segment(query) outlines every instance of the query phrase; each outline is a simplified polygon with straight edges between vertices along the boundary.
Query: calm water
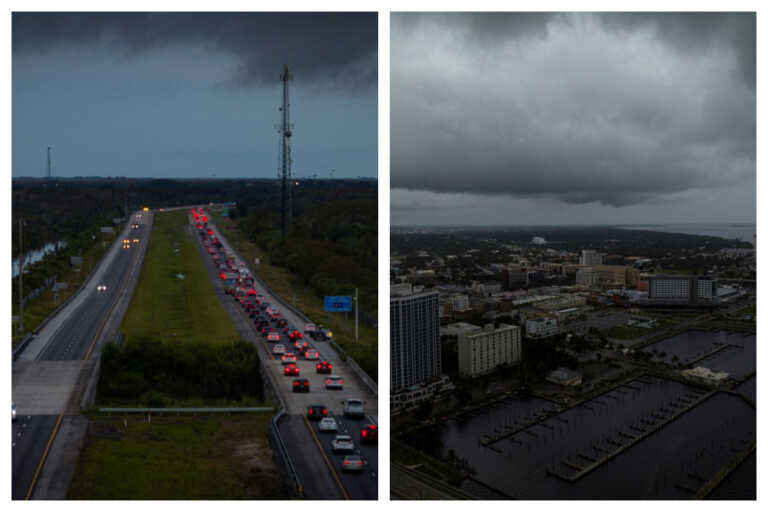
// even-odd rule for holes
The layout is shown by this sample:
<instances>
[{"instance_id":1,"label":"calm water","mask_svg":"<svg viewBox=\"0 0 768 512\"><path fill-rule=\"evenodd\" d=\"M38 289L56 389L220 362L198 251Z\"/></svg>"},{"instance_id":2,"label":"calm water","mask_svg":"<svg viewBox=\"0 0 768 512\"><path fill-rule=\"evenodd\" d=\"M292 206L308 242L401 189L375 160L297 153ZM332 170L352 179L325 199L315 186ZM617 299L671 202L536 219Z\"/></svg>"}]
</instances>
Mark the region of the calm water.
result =
<instances>
[{"instance_id":1,"label":"calm water","mask_svg":"<svg viewBox=\"0 0 768 512\"><path fill-rule=\"evenodd\" d=\"M46 244L43 248L26 253L24 259L24 265L26 270L26 266L37 262L44 258L45 256L67 246L65 241L59 241L57 242L53 242ZM17 277L19 270L19 261L17 257L12 260L12 277Z\"/></svg>"},{"instance_id":2,"label":"calm water","mask_svg":"<svg viewBox=\"0 0 768 512\"><path fill-rule=\"evenodd\" d=\"M663 340L645 348L645 352L656 350L655 360L664 362L673 365L677 362L693 366L702 366L715 371L725 371L738 380L755 371L756 367L756 336L730 332L720 331L715 332L692 330ZM718 351L706 356L716 350Z\"/></svg>"},{"instance_id":3,"label":"calm water","mask_svg":"<svg viewBox=\"0 0 768 512\"><path fill-rule=\"evenodd\" d=\"M736 239L754 244L754 238L756 234L756 224L649 224L645 225L619 226L624 229L632 229L654 231L678 233L706 236L712 236L730 239Z\"/></svg>"},{"instance_id":4,"label":"calm water","mask_svg":"<svg viewBox=\"0 0 768 512\"><path fill-rule=\"evenodd\" d=\"M605 448L623 432L675 401L705 396L701 389L671 381L645 376L578 406L565 410L553 417L485 447L479 444L484 435L496 433L552 407L551 403L540 399L521 400L509 399L462 420L451 420L430 434L440 441L432 446L443 456L453 453L476 471L474 478L510 496L527 499L685 499L701 486L701 480L711 478L728 459L755 436L755 411L741 398L721 392L708 398L680 417L583 477L571 483L548 474L546 470L569 471L568 461L579 463L601 457L594 447Z\"/></svg>"}]
</instances>

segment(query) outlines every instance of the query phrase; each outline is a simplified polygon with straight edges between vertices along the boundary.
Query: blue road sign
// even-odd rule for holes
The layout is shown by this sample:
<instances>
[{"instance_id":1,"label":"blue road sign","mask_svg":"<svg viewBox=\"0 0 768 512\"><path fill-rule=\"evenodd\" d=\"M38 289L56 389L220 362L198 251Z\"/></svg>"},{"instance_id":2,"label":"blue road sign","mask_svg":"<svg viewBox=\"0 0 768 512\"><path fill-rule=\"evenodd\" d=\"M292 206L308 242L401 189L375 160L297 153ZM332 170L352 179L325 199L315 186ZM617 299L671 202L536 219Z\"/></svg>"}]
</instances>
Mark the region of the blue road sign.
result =
<instances>
[{"instance_id":1,"label":"blue road sign","mask_svg":"<svg viewBox=\"0 0 768 512\"><path fill-rule=\"evenodd\" d=\"M352 296L325 296L324 307L325 305L325 311L332 312L347 312L352 311L353 307L352 305L353 301Z\"/></svg>"}]
</instances>

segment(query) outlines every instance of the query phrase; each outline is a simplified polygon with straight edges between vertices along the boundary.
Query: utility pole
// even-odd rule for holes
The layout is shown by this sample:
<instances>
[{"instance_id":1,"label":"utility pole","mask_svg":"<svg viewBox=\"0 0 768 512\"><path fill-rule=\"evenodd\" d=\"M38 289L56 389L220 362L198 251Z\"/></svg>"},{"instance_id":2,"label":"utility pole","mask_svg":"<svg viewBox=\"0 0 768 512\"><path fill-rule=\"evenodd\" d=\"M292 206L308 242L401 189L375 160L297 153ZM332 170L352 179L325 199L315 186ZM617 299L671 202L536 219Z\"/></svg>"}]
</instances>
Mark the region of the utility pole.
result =
<instances>
[{"instance_id":1,"label":"utility pole","mask_svg":"<svg viewBox=\"0 0 768 512\"><path fill-rule=\"evenodd\" d=\"M50 181L52 175L51 170L51 148L49 145L47 148L47 177Z\"/></svg>"},{"instance_id":2,"label":"utility pole","mask_svg":"<svg viewBox=\"0 0 768 512\"><path fill-rule=\"evenodd\" d=\"M358 313L359 309L358 298L358 288L355 288L355 340L357 343L358 339Z\"/></svg>"},{"instance_id":3,"label":"utility pole","mask_svg":"<svg viewBox=\"0 0 768 512\"><path fill-rule=\"evenodd\" d=\"M280 138L280 163L279 176L281 179L281 238L284 243L288 226L290 224L292 215L291 194L291 154L290 139L292 135L292 127L290 120L289 81L293 79L293 76L286 64L280 78L283 84L281 114L281 124L279 128Z\"/></svg>"},{"instance_id":4,"label":"utility pole","mask_svg":"<svg viewBox=\"0 0 768 512\"><path fill-rule=\"evenodd\" d=\"M19 292L19 313L18 332L21 333L23 332L23 287L22 289L23 282L22 277L23 273L24 255L22 241L22 231L23 221L20 217L19 222L19 250L20 254L19 259L19 286L18 284Z\"/></svg>"}]
</instances>

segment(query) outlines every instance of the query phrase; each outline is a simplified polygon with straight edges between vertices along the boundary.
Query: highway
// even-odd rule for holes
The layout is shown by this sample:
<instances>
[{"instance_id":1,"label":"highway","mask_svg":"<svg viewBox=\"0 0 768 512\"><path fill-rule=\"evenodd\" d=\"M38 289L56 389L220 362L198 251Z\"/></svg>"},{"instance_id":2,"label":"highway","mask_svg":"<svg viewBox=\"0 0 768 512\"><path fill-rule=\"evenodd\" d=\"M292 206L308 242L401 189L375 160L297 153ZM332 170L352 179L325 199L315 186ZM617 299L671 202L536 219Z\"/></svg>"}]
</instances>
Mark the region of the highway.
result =
<instances>
[{"instance_id":1,"label":"highway","mask_svg":"<svg viewBox=\"0 0 768 512\"><path fill-rule=\"evenodd\" d=\"M64 414L78 414L79 410L72 410L74 385L83 383L82 371L86 366L77 364L89 359L116 304L128 281L128 277L135 274L140 266L144 251L140 251L141 245L148 243L150 228L145 223L149 222L149 214L145 214L138 221L139 227L131 230L130 223L124 232L118 234L118 242L104 257L102 266L95 270L93 277L73 300L79 302L71 311L65 310L59 313L66 316L49 337L38 344L31 343L13 366L13 399L17 407L18 419L13 423L12 460L12 496L14 500L31 498ZM122 238L131 238L130 248L123 248ZM97 290L99 285L106 285L106 290ZM138 245L133 243L133 239L139 239Z\"/></svg>"},{"instance_id":2,"label":"highway","mask_svg":"<svg viewBox=\"0 0 768 512\"><path fill-rule=\"evenodd\" d=\"M296 354L302 377L310 380L310 393L292 393L292 378L284 375L282 361L272 354L274 344L266 341L256 329L253 323L234 297L224 294L219 272L200 241L201 252L218 294L242 336L256 343L265 366L287 412L279 424L279 429L303 486L304 496L310 499L376 499L378 495L378 444L359 444L363 424L376 421L378 406L377 398L326 342L307 340L320 353L320 359L333 363L333 373L344 378L344 390L329 390L324 387L327 374L317 374L315 368L317 361L306 361L286 338L280 341ZM346 473L342 471L343 456L332 452L330 443L334 436L329 433L318 433L316 422L306 420L306 413L310 405L321 405L327 408L330 416L334 416L340 424L339 433L350 433L355 443L355 452L365 460L364 470L359 473ZM273 308L278 310L288 322L289 327L303 331L306 321L284 305L256 280L253 287ZM343 419L343 399L358 398L364 400L367 419ZM218 237L223 246L222 251L237 254L209 219L208 228L212 229L214 234L205 238Z\"/></svg>"}]
</instances>

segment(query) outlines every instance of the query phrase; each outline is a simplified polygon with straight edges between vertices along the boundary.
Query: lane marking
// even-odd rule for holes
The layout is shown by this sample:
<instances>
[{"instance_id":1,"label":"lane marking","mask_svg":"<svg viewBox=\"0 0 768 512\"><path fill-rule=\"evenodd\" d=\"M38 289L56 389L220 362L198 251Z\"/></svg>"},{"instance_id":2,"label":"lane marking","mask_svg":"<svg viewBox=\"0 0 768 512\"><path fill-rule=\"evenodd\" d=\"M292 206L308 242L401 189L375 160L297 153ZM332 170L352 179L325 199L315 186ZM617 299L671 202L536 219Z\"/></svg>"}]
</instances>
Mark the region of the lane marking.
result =
<instances>
[{"instance_id":1,"label":"lane marking","mask_svg":"<svg viewBox=\"0 0 768 512\"><path fill-rule=\"evenodd\" d=\"M307 427L310 431L318 447L333 476L344 496L344 499L349 500L351 499L349 495L343 485L338 474L335 469L332 465L327 455L324 450L320 441L306 416L302 416L305 422Z\"/></svg>"},{"instance_id":2,"label":"lane marking","mask_svg":"<svg viewBox=\"0 0 768 512\"><path fill-rule=\"evenodd\" d=\"M63 418L63 413L59 415L59 416L52 432L50 436L45 449L40 460L35 472L30 486L25 498L25 500L30 500L33 491L35 487L41 471L51 447L54 439L58 431Z\"/></svg>"}]
</instances>

